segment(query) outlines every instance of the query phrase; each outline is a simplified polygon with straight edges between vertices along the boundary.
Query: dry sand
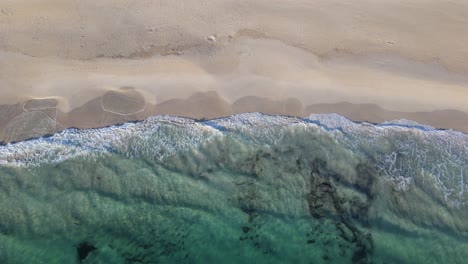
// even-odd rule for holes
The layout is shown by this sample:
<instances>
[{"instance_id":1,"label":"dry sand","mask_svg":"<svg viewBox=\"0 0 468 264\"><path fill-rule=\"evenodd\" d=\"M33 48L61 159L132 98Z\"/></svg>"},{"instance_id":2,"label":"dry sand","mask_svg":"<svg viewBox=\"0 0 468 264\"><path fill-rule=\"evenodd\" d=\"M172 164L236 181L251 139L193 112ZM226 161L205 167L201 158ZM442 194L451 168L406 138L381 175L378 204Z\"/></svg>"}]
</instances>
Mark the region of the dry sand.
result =
<instances>
[{"instance_id":1,"label":"dry sand","mask_svg":"<svg viewBox=\"0 0 468 264\"><path fill-rule=\"evenodd\" d=\"M0 3L0 123L0 141L20 140L69 127L96 127L140 119L155 114L166 114L205 118L213 118L241 112L261 111L266 113L305 116L314 113L336 112L355 120L378 122L391 119L405 118L442 128L450 128L468 132L468 3L462 0L446 1L427 0L393 1L275 0L157 1L102 0L5 0Z\"/></svg>"}]
</instances>

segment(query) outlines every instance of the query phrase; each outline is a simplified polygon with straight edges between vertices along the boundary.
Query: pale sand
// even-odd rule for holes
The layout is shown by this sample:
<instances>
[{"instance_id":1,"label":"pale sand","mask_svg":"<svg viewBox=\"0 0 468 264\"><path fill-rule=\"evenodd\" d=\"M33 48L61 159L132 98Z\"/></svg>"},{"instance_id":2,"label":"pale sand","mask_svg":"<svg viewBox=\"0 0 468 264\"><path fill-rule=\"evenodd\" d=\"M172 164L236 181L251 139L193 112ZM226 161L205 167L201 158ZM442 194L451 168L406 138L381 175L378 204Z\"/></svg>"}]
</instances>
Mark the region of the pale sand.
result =
<instances>
[{"instance_id":1,"label":"pale sand","mask_svg":"<svg viewBox=\"0 0 468 264\"><path fill-rule=\"evenodd\" d=\"M149 1L104 0L100 1L34 0L7 0L0 2L0 105L0 140L11 139L14 127L31 129L31 136L50 132L55 125L57 130L72 126L95 127L141 119L154 114L166 114L205 118L214 118L241 112L261 111L265 113L304 116L314 112L337 112L353 119L377 122L391 119L406 118L438 127L468 132L468 3L462 0L448 1L423 0L401 1L381 1L359 0L350 2L327 0L287 0ZM43 120L36 128L26 123L32 118Z\"/></svg>"}]
</instances>

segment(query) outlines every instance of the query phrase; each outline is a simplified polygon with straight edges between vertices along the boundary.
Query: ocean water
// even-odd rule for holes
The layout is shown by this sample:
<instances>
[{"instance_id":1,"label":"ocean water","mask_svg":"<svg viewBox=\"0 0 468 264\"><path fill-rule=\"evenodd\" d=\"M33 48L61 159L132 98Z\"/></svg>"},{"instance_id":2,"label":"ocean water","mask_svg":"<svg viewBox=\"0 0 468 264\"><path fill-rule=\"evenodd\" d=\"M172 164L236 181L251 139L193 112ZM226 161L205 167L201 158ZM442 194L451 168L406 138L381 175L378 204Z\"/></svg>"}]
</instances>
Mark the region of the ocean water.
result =
<instances>
[{"instance_id":1,"label":"ocean water","mask_svg":"<svg viewBox=\"0 0 468 264\"><path fill-rule=\"evenodd\" d=\"M140 122L105 128L83 130L69 129L49 137L0 146L0 263L423 263L466 263L468 255L468 135L450 130L439 130L406 120L397 120L380 124L354 123L338 115L312 115L305 119L251 113L207 121L202 121L166 116L156 116Z\"/></svg>"}]
</instances>

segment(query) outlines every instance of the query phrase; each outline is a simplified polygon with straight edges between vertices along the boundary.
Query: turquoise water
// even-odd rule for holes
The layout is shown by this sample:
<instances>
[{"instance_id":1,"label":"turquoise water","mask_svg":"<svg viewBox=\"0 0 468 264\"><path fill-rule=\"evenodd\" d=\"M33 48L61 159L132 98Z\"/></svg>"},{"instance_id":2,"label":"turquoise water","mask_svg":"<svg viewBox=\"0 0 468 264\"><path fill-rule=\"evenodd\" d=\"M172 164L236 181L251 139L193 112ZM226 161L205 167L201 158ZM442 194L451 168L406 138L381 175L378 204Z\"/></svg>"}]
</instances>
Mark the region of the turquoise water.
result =
<instances>
[{"instance_id":1,"label":"turquoise water","mask_svg":"<svg viewBox=\"0 0 468 264\"><path fill-rule=\"evenodd\" d=\"M305 119L257 114L238 115L223 119L199 122L189 119L164 116L153 117L141 122L106 128L85 130L70 129L50 137L0 146L0 263L443 263L465 263L468 256L468 196L466 192L468 176L468 136L460 132L440 130L403 120L376 125L354 123L338 115L313 115Z\"/></svg>"}]
</instances>

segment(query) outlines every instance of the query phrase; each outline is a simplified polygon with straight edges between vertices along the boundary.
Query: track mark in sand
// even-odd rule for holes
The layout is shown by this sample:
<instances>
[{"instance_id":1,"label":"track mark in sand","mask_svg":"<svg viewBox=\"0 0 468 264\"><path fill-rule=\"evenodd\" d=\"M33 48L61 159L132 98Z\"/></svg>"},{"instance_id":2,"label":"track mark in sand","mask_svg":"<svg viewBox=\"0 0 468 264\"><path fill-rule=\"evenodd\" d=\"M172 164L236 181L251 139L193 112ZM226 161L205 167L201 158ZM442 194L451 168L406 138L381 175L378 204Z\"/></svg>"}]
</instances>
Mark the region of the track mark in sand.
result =
<instances>
[{"instance_id":1,"label":"track mark in sand","mask_svg":"<svg viewBox=\"0 0 468 264\"><path fill-rule=\"evenodd\" d=\"M48 98L37 98L31 99L27 101L23 104L23 109L26 113L27 112L39 111L45 114L55 122L56 122L56 126L58 125L57 121L58 111L58 100L55 98L50 97Z\"/></svg>"},{"instance_id":2,"label":"track mark in sand","mask_svg":"<svg viewBox=\"0 0 468 264\"><path fill-rule=\"evenodd\" d=\"M57 99L53 98L39 98L37 99L33 99L29 100L24 103L23 108L26 111L30 111L48 109L56 109L58 104L58 103Z\"/></svg>"},{"instance_id":3,"label":"track mark in sand","mask_svg":"<svg viewBox=\"0 0 468 264\"><path fill-rule=\"evenodd\" d=\"M27 101L22 105L23 111L11 120L7 124L3 132L5 142L14 142L53 134L58 131L57 112L58 100L54 98L34 98Z\"/></svg>"},{"instance_id":4,"label":"track mark in sand","mask_svg":"<svg viewBox=\"0 0 468 264\"><path fill-rule=\"evenodd\" d=\"M12 120L7 125L4 130L4 138L6 142L12 142L19 141L51 134L55 133L57 129L57 122L53 119L43 112L39 111L33 111L31 112L25 112L17 116Z\"/></svg>"},{"instance_id":5,"label":"track mark in sand","mask_svg":"<svg viewBox=\"0 0 468 264\"><path fill-rule=\"evenodd\" d=\"M131 87L122 87L122 88L106 92L101 98L101 106L104 111L120 115L130 115L139 113L145 110L146 106L146 102L142 94L135 89Z\"/></svg>"}]
</instances>

